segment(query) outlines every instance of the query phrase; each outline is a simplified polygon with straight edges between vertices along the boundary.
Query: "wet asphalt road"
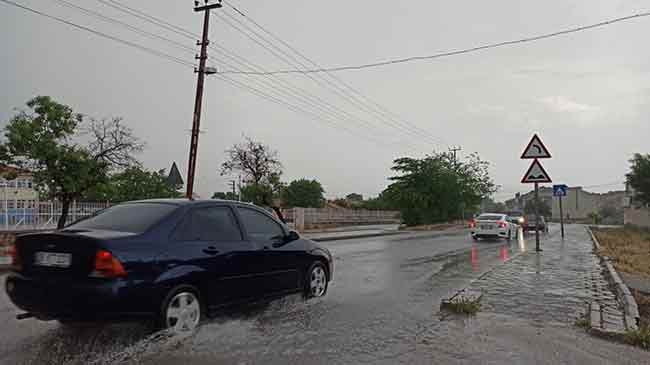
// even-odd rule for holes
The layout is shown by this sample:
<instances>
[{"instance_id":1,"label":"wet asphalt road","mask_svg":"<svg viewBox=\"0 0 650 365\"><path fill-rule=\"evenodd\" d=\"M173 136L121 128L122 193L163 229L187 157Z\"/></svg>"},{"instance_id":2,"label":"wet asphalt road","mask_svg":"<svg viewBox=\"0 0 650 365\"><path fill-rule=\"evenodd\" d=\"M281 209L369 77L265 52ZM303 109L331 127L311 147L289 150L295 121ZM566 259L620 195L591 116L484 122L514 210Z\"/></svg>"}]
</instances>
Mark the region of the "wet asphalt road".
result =
<instances>
[{"instance_id":1,"label":"wet asphalt road","mask_svg":"<svg viewBox=\"0 0 650 365\"><path fill-rule=\"evenodd\" d=\"M66 329L56 323L14 319L15 311L4 295L0 293L0 363L108 363L193 364L214 363L223 364L352 363L427 363L443 361L449 363L506 361L510 359L527 359L514 356L507 344L522 342L521 335L539 335L539 331L519 324L513 319L498 319L484 314L470 321L442 315L438 310L441 299L448 297L494 266L526 247L526 240L473 243L467 234L441 235L421 233L393 236L326 242L335 257L335 275L325 298L305 302L297 295L267 304L235 309L207 321L195 333L180 337L152 333L146 325L114 325L82 329ZM582 336L573 346L593 347L593 340L574 330L568 337ZM491 342L470 340L491 331L501 334L497 339L487 336L497 348L486 346ZM562 351L571 353L565 342L558 342L553 352L562 359ZM551 338L567 337L566 330L558 331ZM537 345L526 342L533 352ZM545 349L534 355L543 358Z\"/></svg>"}]
</instances>

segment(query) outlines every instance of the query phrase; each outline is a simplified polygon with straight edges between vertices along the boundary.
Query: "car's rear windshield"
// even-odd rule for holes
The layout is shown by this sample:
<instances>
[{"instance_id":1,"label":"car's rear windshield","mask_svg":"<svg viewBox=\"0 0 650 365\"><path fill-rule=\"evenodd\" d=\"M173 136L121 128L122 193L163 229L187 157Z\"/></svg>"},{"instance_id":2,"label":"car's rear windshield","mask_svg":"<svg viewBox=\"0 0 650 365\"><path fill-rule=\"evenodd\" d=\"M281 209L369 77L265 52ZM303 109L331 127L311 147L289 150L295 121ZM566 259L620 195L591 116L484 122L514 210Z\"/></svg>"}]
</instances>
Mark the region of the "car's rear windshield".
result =
<instances>
[{"instance_id":1,"label":"car's rear windshield","mask_svg":"<svg viewBox=\"0 0 650 365\"><path fill-rule=\"evenodd\" d=\"M482 214L476 219L481 220L489 220L496 221L501 220L503 216L499 215L491 214Z\"/></svg>"},{"instance_id":2,"label":"car's rear windshield","mask_svg":"<svg viewBox=\"0 0 650 365\"><path fill-rule=\"evenodd\" d=\"M143 233L177 208L174 204L154 203L132 203L113 206L102 211L93 216L70 225L65 229L88 229L111 230L122 232L137 233Z\"/></svg>"}]
</instances>

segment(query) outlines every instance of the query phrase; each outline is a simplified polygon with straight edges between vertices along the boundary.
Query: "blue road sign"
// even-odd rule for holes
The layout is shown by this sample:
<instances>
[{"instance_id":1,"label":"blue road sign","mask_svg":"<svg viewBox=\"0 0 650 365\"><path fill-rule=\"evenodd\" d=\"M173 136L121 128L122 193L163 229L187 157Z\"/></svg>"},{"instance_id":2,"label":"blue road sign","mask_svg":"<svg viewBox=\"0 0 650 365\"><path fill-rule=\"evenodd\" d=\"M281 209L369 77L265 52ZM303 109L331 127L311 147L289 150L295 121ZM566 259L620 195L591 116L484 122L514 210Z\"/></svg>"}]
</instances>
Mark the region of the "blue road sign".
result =
<instances>
[{"instance_id":1,"label":"blue road sign","mask_svg":"<svg viewBox=\"0 0 650 365\"><path fill-rule=\"evenodd\" d=\"M553 195L556 196L566 196L567 194L568 186L564 184L561 184L557 185L553 185Z\"/></svg>"}]
</instances>

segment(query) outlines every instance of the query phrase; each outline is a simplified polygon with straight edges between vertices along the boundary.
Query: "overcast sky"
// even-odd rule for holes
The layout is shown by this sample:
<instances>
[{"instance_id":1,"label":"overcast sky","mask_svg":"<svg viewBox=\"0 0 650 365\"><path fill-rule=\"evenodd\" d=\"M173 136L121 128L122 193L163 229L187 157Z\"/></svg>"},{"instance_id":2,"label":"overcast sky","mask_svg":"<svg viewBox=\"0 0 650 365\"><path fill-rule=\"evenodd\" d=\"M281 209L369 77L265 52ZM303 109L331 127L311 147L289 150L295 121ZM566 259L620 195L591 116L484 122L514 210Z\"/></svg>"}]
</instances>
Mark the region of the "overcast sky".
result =
<instances>
[{"instance_id":1,"label":"overcast sky","mask_svg":"<svg viewBox=\"0 0 650 365\"><path fill-rule=\"evenodd\" d=\"M300 106L307 93L329 103L317 110L313 102L304 107L332 122L331 115L337 113L336 125L291 110L234 87L213 76L206 79L196 190L206 199L215 191L226 191L229 178L218 175L225 149L249 136L276 149L284 166L283 179L314 178L322 183L328 197L342 196L353 191L372 197L386 187L392 160L403 155L420 156L433 150L444 151L451 145L462 146L461 157L473 151L491 163L491 174L503 188L495 197L500 201L528 188L518 183L529 163L518 158L533 133L538 133L554 157L542 163L555 182L585 186L609 184L589 190L600 191L622 189L629 158L636 152L650 153L650 48L647 44L650 16L611 26L527 44L426 61L335 73L337 77L412 126L411 133L393 126L350 97L343 98L327 89L339 83L313 80L297 74L274 78L231 76L253 87L258 80L280 87L289 83L299 89L303 99L265 89L277 97ZM148 145L139 157L148 169L168 168L176 160L185 179L196 79L191 69L144 52L0 3L0 121L4 126L15 111L34 95L49 95L83 113L97 117L121 116ZM322 66L336 66L435 53L540 34L650 10L647 1L517 1L331 1L265 1L233 0L232 4ZM14 0L20 3L193 62L193 54L81 13L52 0ZM288 65L229 26L214 13L211 24L211 40L267 70L286 69ZM192 11L192 1L156 0L120 1L199 34L203 17ZM65 0L195 48L193 41L112 9L95 0ZM233 69L217 62L224 57L212 49L210 63L222 69ZM227 8L215 12L236 13Z\"/></svg>"}]
</instances>

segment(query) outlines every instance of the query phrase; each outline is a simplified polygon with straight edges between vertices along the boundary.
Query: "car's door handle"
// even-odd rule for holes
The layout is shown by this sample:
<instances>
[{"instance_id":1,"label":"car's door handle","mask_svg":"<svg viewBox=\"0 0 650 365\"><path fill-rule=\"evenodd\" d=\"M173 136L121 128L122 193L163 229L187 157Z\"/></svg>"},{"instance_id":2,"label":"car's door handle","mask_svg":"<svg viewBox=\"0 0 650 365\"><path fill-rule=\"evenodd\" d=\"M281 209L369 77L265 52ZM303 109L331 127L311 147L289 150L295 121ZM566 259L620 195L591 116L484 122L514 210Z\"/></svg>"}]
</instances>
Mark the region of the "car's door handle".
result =
<instances>
[{"instance_id":1,"label":"car's door handle","mask_svg":"<svg viewBox=\"0 0 650 365\"><path fill-rule=\"evenodd\" d=\"M215 255L219 253L219 251L216 247L212 246L208 246L207 248L203 249L203 252L210 255Z\"/></svg>"}]
</instances>

